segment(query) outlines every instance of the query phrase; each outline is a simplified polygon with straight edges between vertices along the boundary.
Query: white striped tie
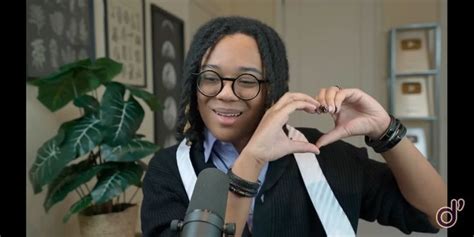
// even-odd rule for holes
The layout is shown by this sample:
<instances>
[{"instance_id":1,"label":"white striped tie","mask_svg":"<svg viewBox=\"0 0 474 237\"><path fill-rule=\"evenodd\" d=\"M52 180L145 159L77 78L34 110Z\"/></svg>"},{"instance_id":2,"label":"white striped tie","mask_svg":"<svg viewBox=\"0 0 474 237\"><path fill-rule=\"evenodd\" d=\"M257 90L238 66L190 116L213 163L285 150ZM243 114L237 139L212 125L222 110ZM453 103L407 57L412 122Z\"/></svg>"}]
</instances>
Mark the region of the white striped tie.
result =
<instances>
[{"instance_id":1,"label":"white striped tie","mask_svg":"<svg viewBox=\"0 0 474 237\"><path fill-rule=\"evenodd\" d=\"M337 236L356 236L347 216L340 205L326 179L320 167L315 155L312 153L295 153L295 158L307 190L313 205L319 217L328 237ZM289 133L288 136L294 140L308 142L305 136L300 132L291 126L287 125Z\"/></svg>"}]
</instances>

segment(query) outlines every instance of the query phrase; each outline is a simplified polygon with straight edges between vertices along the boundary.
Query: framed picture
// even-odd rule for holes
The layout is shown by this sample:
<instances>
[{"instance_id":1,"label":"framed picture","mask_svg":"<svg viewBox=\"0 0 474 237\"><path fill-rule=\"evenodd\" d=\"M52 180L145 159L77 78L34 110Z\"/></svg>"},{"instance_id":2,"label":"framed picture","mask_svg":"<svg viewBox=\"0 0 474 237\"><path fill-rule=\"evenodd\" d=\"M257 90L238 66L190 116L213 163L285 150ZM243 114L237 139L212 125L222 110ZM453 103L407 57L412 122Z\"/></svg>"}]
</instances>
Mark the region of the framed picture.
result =
<instances>
[{"instance_id":1,"label":"framed picture","mask_svg":"<svg viewBox=\"0 0 474 237\"><path fill-rule=\"evenodd\" d=\"M152 4L151 9L152 39L153 69L154 94L156 95L163 106L163 110L155 112L155 143L162 147L167 147L177 143L175 138L178 107L181 93L182 75L182 71L184 56L184 23L181 19Z\"/></svg>"},{"instance_id":2,"label":"framed picture","mask_svg":"<svg viewBox=\"0 0 474 237\"><path fill-rule=\"evenodd\" d=\"M430 70L432 65L430 65L432 60L429 58L433 55L430 54L430 45L432 45L428 40L430 39L429 30L409 30L405 31L397 33L397 52L396 69L398 73L402 73L419 72Z\"/></svg>"},{"instance_id":3,"label":"framed picture","mask_svg":"<svg viewBox=\"0 0 474 237\"><path fill-rule=\"evenodd\" d=\"M394 115L401 117L427 117L432 115L432 109L430 104L432 99L430 92L429 87L433 78L429 77L405 77L396 79L395 102Z\"/></svg>"},{"instance_id":4,"label":"framed picture","mask_svg":"<svg viewBox=\"0 0 474 237\"><path fill-rule=\"evenodd\" d=\"M80 59L91 58L95 58L95 44L93 10L93 0L61 1L27 0L27 39L26 43L27 57L27 80L45 76L55 71L61 66Z\"/></svg>"},{"instance_id":5,"label":"framed picture","mask_svg":"<svg viewBox=\"0 0 474 237\"><path fill-rule=\"evenodd\" d=\"M106 51L106 56L124 65L122 71L114 80L122 83L139 87L146 87L146 65L144 15L144 0L104 0L105 12Z\"/></svg>"}]
</instances>

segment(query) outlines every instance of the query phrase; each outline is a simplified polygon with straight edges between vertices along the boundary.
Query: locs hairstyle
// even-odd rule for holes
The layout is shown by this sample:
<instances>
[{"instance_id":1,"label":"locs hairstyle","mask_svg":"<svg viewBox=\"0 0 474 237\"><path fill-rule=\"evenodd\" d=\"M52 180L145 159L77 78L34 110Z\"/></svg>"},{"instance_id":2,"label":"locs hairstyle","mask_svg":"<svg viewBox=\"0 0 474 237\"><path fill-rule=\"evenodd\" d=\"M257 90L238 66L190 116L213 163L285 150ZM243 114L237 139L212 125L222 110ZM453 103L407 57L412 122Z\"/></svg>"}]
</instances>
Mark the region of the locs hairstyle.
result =
<instances>
[{"instance_id":1,"label":"locs hairstyle","mask_svg":"<svg viewBox=\"0 0 474 237\"><path fill-rule=\"evenodd\" d=\"M179 109L176 138L180 141L186 137L188 141L195 142L203 139L203 134L204 124L197 108L196 83L196 77L194 74L199 72L203 57L208 49L212 49L224 36L240 33L253 37L257 43L263 67L264 78L269 80L265 105L267 109L280 98L284 93L288 91L288 64L285 47L282 40L272 28L257 20L246 18L232 16L234 17L223 17L215 18L199 28L194 36L184 63L182 91L181 99Z\"/></svg>"}]
</instances>

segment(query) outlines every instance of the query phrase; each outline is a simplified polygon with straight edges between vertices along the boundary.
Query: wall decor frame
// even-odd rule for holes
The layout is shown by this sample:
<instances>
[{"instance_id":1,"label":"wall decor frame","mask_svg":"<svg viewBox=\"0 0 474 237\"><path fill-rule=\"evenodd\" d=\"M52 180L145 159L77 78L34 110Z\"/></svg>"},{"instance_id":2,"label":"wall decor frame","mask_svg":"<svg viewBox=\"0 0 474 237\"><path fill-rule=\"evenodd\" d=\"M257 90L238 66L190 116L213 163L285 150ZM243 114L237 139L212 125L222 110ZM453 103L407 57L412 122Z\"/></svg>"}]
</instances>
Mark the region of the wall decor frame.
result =
<instances>
[{"instance_id":1,"label":"wall decor frame","mask_svg":"<svg viewBox=\"0 0 474 237\"><path fill-rule=\"evenodd\" d=\"M95 59L94 9L93 4L93 0L61 1L27 0L27 38L26 42L27 58L27 71L26 80L42 77L54 72L61 66L81 59L90 58Z\"/></svg>"},{"instance_id":2,"label":"wall decor frame","mask_svg":"<svg viewBox=\"0 0 474 237\"><path fill-rule=\"evenodd\" d=\"M179 18L151 3L152 46L154 94L156 95L163 106L163 110L155 112L155 119L154 123L155 131L155 143L164 148L178 143L175 138L176 132L176 125L178 117L178 108L181 94L182 74L182 70L184 58L184 22Z\"/></svg>"},{"instance_id":3,"label":"wall decor frame","mask_svg":"<svg viewBox=\"0 0 474 237\"><path fill-rule=\"evenodd\" d=\"M146 58L145 43L146 41L144 0L104 0L105 18L105 28L106 56L123 64L122 72L113 80L129 85L146 88L147 84L146 75Z\"/></svg>"}]
</instances>

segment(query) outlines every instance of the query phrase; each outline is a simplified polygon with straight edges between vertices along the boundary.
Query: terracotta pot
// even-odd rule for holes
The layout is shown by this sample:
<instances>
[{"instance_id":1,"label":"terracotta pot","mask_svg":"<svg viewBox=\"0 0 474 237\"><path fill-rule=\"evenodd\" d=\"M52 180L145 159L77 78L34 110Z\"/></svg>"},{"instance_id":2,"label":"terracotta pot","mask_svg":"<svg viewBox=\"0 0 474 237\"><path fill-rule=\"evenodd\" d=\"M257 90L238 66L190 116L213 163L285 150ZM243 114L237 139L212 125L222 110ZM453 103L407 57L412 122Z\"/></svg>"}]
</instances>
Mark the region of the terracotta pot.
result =
<instances>
[{"instance_id":1,"label":"terracotta pot","mask_svg":"<svg viewBox=\"0 0 474 237\"><path fill-rule=\"evenodd\" d=\"M135 236L135 232L137 223L138 211L138 205L133 205L120 212L116 212L112 213L96 215L85 215L81 212L78 216L81 236L84 237L113 237L131 237Z\"/></svg>"}]
</instances>

